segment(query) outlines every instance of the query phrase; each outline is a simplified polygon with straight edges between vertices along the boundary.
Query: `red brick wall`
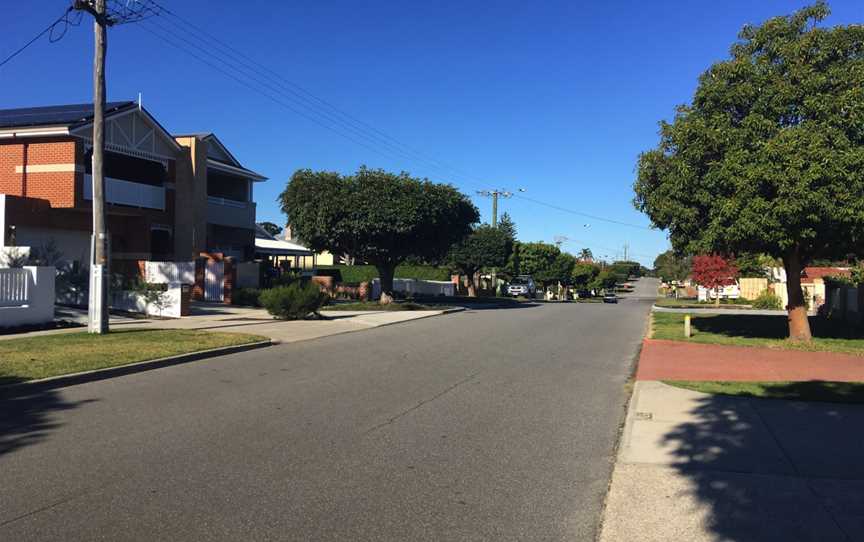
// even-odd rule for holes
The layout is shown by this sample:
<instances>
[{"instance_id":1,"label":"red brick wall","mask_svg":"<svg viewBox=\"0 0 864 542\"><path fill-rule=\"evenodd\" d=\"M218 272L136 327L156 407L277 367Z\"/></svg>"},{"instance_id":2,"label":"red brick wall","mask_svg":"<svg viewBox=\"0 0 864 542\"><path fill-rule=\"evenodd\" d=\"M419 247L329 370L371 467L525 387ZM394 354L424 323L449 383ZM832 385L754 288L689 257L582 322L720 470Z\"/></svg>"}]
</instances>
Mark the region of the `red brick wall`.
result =
<instances>
[{"instance_id":1,"label":"red brick wall","mask_svg":"<svg viewBox=\"0 0 864 542\"><path fill-rule=\"evenodd\" d=\"M75 207L75 175L74 171L52 172L37 172L17 173L16 167L25 165L30 166L57 164L76 164L76 144L75 140L57 141L41 141L0 143L0 193L35 198L45 199L55 208Z\"/></svg>"}]
</instances>

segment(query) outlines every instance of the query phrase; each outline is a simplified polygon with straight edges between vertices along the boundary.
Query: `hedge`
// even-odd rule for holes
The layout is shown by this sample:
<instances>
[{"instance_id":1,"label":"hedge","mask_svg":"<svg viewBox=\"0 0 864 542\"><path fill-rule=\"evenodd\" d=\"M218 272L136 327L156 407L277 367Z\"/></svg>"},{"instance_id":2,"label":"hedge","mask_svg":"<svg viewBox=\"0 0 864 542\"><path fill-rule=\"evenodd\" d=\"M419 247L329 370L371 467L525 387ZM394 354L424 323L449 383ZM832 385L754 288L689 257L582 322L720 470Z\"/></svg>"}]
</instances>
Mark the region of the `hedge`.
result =
<instances>
[{"instance_id":1,"label":"hedge","mask_svg":"<svg viewBox=\"0 0 864 542\"><path fill-rule=\"evenodd\" d=\"M350 284L358 284L362 282L369 282L378 277L379 273L373 265L336 265L332 266L319 266L320 275L332 276L339 282ZM450 271L446 268L432 266L410 265L401 265L395 269L395 278L442 281L449 281L451 276Z\"/></svg>"}]
</instances>

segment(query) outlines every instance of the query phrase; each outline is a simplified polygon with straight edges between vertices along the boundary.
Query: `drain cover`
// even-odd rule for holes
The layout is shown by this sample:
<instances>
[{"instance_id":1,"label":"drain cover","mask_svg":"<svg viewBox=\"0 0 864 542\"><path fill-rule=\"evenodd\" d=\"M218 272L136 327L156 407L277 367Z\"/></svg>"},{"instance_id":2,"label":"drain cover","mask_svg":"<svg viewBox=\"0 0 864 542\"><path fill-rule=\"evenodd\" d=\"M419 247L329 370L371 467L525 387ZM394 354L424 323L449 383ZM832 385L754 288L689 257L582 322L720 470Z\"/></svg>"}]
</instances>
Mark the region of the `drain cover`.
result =
<instances>
[{"instance_id":1,"label":"drain cover","mask_svg":"<svg viewBox=\"0 0 864 542\"><path fill-rule=\"evenodd\" d=\"M635 415L635 419L638 420L652 420L654 415L650 412L636 412Z\"/></svg>"}]
</instances>

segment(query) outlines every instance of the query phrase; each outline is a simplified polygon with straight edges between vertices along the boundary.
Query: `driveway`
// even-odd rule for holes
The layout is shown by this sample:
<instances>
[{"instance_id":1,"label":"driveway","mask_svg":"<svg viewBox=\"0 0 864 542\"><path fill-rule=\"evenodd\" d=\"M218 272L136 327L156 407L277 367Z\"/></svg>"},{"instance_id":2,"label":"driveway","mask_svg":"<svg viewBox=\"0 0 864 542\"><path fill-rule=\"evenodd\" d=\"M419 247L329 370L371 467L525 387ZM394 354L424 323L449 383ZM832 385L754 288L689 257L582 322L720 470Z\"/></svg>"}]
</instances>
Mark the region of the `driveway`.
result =
<instances>
[{"instance_id":1,"label":"driveway","mask_svg":"<svg viewBox=\"0 0 864 542\"><path fill-rule=\"evenodd\" d=\"M596 533L626 395L625 385L644 331L651 300L627 299L618 304L540 304L472 311L244 353L60 389L0 398L0 540L592 540Z\"/></svg>"}]
</instances>

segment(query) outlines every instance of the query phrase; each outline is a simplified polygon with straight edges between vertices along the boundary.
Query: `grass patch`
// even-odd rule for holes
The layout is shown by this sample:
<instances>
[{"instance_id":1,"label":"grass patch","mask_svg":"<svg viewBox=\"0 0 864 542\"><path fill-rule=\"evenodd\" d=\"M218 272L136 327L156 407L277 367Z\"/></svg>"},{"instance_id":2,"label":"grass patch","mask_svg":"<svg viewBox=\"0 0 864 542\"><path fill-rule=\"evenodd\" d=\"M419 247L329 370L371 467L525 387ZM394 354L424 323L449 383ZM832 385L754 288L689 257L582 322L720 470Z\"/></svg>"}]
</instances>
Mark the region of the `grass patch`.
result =
<instances>
[{"instance_id":1,"label":"grass patch","mask_svg":"<svg viewBox=\"0 0 864 542\"><path fill-rule=\"evenodd\" d=\"M713 381L704 382L692 381L663 381L667 384L678 387L705 393L743 397L843 403L864 403L864 383L850 382L809 381L801 382L747 382Z\"/></svg>"},{"instance_id":2,"label":"grass patch","mask_svg":"<svg viewBox=\"0 0 864 542\"><path fill-rule=\"evenodd\" d=\"M433 306L412 302L396 302L383 305L374 301L342 303L328 305L321 310L326 311L410 311L433 310L440 310L446 307L438 306Z\"/></svg>"},{"instance_id":3,"label":"grass patch","mask_svg":"<svg viewBox=\"0 0 864 542\"><path fill-rule=\"evenodd\" d=\"M860 329L837 322L827 320L821 317L810 317L810 323L813 339L811 343L805 343L788 340L788 323L785 315L770 316L764 315L691 315L692 336L688 339L684 337L683 330L684 314L652 312L653 331L652 338L713 344L793 349L809 351L823 351L864 355L864 334Z\"/></svg>"},{"instance_id":4,"label":"grass patch","mask_svg":"<svg viewBox=\"0 0 864 542\"><path fill-rule=\"evenodd\" d=\"M260 341L267 339L258 335L192 330L122 330L99 336L86 333L72 333L4 340L0 341L0 384L37 379L110 367L220 347L231 346Z\"/></svg>"},{"instance_id":5,"label":"grass patch","mask_svg":"<svg viewBox=\"0 0 864 542\"><path fill-rule=\"evenodd\" d=\"M713 308L726 309L754 309L748 300L722 300L718 308L714 301L708 302L700 302L694 299L685 299L667 298L658 298L654 305L659 307L672 308L688 308L709 309Z\"/></svg>"}]
</instances>

